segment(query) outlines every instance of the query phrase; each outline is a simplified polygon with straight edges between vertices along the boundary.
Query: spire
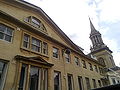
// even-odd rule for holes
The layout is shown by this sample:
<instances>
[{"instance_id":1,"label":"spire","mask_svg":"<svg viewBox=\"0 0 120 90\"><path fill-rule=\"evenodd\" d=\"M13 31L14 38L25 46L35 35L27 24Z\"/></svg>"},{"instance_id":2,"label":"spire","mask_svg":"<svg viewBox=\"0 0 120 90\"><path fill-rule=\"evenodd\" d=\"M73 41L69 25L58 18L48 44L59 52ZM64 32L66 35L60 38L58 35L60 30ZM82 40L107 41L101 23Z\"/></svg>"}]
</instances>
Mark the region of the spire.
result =
<instances>
[{"instance_id":1,"label":"spire","mask_svg":"<svg viewBox=\"0 0 120 90\"><path fill-rule=\"evenodd\" d=\"M91 29L91 31L90 35L97 33L100 33L95 29L94 25L93 25L91 20L89 16L90 25Z\"/></svg>"},{"instance_id":2,"label":"spire","mask_svg":"<svg viewBox=\"0 0 120 90\"><path fill-rule=\"evenodd\" d=\"M95 50L103 48L105 45L103 42L101 35L99 32L99 31L96 30L89 17L90 25L91 29L90 38L92 42L93 47L92 45L91 50L91 51L95 51Z\"/></svg>"}]
</instances>

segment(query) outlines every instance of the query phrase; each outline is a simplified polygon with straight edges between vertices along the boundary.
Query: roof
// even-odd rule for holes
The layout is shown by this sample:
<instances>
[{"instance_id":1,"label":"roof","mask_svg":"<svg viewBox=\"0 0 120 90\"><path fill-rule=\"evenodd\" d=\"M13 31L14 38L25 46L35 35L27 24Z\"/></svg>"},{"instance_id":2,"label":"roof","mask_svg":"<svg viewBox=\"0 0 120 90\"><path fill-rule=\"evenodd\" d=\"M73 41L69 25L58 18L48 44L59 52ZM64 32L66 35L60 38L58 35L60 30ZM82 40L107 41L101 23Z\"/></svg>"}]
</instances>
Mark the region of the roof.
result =
<instances>
[{"instance_id":1,"label":"roof","mask_svg":"<svg viewBox=\"0 0 120 90\"><path fill-rule=\"evenodd\" d=\"M120 67L116 66L111 68L109 68L115 71L120 70Z\"/></svg>"}]
</instances>

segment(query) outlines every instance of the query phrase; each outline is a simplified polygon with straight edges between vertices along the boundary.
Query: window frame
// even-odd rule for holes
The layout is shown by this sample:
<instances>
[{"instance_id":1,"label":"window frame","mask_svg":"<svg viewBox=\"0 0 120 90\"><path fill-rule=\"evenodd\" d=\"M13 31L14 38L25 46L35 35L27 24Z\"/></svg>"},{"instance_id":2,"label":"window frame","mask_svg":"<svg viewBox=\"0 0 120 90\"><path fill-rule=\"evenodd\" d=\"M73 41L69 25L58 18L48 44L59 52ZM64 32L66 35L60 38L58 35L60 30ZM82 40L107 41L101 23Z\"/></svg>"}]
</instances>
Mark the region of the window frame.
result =
<instances>
[{"instance_id":1,"label":"window frame","mask_svg":"<svg viewBox=\"0 0 120 90\"><path fill-rule=\"evenodd\" d=\"M59 90L63 89L62 88L61 76L61 72L58 71L54 71L54 76L56 72L58 75L59 73ZM54 77L54 90L55 90L55 76Z\"/></svg>"},{"instance_id":2,"label":"window frame","mask_svg":"<svg viewBox=\"0 0 120 90\"><path fill-rule=\"evenodd\" d=\"M93 70L93 68L91 63L87 63L89 64L89 68L92 72Z\"/></svg>"},{"instance_id":3,"label":"window frame","mask_svg":"<svg viewBox=\"0 0 120 90\"><path fill-rule=\"evenodd\" d=\"M3 78L0 78L0 90L3 90L4 88L4 86L5 82L8 69L8 62L6 61L4 61L0 59L0 62L4 63L5 65L3 73L1 76Z\"/></svg>"},{"instance_id":4,"label":"window frame","mask_svg":"<svg viewBox=\"0 0 120 90\"><path fill-rule=\"evenodd\" d=\"M96 88L97 88L97 84L95 79L92 79L93 87Z\"/></svg>"},{"instance_id":5,"label":"window frame","mask_svg":"<svg viewBox=\"0 0 120 90\"><path fill-rule=\"evenodd\" d=\"M65 60L68 64L69 63L71 62L71 58L69 53L65 53Z\"/></svg>"},{"instance_id":6,"label":"window frame","mask_svg":"<svg viewBox=\"0 0 120 90\"><path fill-rule=\"evenodd\" d=\"M88 77L85 77L86 85L87 88L85 89L90 90L91 89L90 80Z\"/></svg>"},{"instance_id":7,"label":"window frame","mask_svg":"<svg viewBox=\"0 0 120 90\"><path fill-rule=\"evenodd\" d=\"M82 60L82 67L86 69L87 69L86 63L85 60Z\"/></svg>"},{"instance_id":8,"label":"window frame","mask_svg":"<svg viewBox=\"0 0 120 90\"><path fill-rule=\"evenodd\" d=\"M94 68L96 72L98 72L98 68L97 65L94 65Z\"/></svg>"},{"instance_id":9,"label":"window frame","mask_svg":"<svg viewBox=\"0 0 120 90\"><path fill-rule=\"evenodd\" d=\"M58 59L59 59L60 55L59 57L59 49L55 47L53 47L52 53L52 57ZM57 52L54 52L54 50L57 50ZM54 55L55 55L55 56L54 57ZM57 56L56 57L56 55L57 55Z\"/></svg>"},{"instance_id":10,"label":"window frame","mask_svg":"<svg viewBox=\"0 0 120 90\"><path fill-rule=\"evenodd\" d=\"M78 78L79 90L84 90L84 85L82 76L78 76Z\"/></svg>"},{"instance_id":11,"label":"window frame","mask_svg":"<svg viewBox=\"0 0 120 90\"><path fill-rule=\"evenodd\" d=\"M67 84L68 88L67 90L75 90L74 89L74 84L73 75L71 74L67 74L67 83L68 85ZM73 88L70 89L69 85L70 86L68 81L69 81L68 77L69 79L69 75L70 77L71 81L70 79L71 83L71 87Z\"/></svg>"},{"instance_id":12,"label":"window frame","mask_svg":"<svg viewBox=\"0 0 120 90\"><path fill-rule=\"evenodd\" d=\"M48 90L48 77L49 79L48 74L48 69L44 67L41 67L37 65L29 64L27 64L24 62L19 63L21 64L19 68L21 69L22 67L22 65L26 65L26 69L27 68L25 75L26 73L25 77L26 75L26 82L24 79L24 85L25 83L24 88L23 90L25 89L25 90L30 88L30 76L31 68L37 68L38 70L38 80L39 78L38 82L37 87L39 90L42 86L42 90L45 89L43 90ZM20 83L21 79L20 80L21 70L19 73L18 81L16 82ZM18 88L20 87L18 85L17 88L19 90ZM29 78L28 79L28 77L29 77Z\"/></svg>"},{"instance_id":13,"label":"window frame","mask_svg":"<svg viewBox=\"0 0 120 90\"><path fill-rule=\"evenodd\" d=\"M48 55L48 44L46 42L42 42L42 53L46 55ZM46 45L45 47L43 46ZM45 54L44 52L45 50Z\"/></svg>"},{"instance_id":14,"label":"window frame","mask_svg":"<svg viewBox=\"0 0 120 90\"><path fill-rule=\"evenodd\" d=\"M80 62L78 57L75 56L74 59L76 65L79 66L80 66Z\"/></svg>"},{"instance_id":15,"label":"window frame","mask_svg":"<svg viewBox=\"0 0 120 90\"><path fill-rule=\"evenodd\" d=\"M30 43L31 39L29 34L24 33L23 38L23 45L22 46L27 49L31 48L30 47ZM25 39L24 41L24 37L25 35L29 37L27 42ZM24 47L24 42L27 43L27 47Z\"/></svg>"},{"instance_id":16,"label":"window frame","mask_svg":"<svg viewBox=\"0 0 120 90\"><path fill-rule=\"evenodd\" d=\"M3 35L3 39L0 39L1 40L11 43L13 42L14 30L14 28L12 28L9 26L5 24L0 23L0 26L2 26L6 29L4 31L0 31L0 33L4 34ZM10 41L9 41L5 39L7 35L8 36L10 37ZM11 30L11 35L6 32L9 30Z\"/></svg>"}]
</instances>

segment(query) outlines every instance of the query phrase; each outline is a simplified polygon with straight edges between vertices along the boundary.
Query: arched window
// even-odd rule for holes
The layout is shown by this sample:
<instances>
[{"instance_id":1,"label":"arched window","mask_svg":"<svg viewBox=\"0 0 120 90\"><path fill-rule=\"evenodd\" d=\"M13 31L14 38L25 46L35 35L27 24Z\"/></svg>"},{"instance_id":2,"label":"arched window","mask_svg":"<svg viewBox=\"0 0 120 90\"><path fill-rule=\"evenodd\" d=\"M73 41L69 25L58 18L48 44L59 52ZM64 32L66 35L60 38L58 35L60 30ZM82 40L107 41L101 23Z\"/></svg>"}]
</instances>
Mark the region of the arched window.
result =
<instances>
[{"instance_id":1,"label":"arched window","mask_svg":"<svg viewBox=\"0 0 120 90\"><path fill-rule=\"evenodd\" d=\"M101 56L99 59L98 57L98 62L103 65L105 65L105 62L103 58Z\"/></svg>"},{"instance_id":2,"label":"arched window","mask_svg":"<svg viewBox=\"0 0 120 90\"><path fill-rule=\"evenodd\" d=\"M34 16L30 16L26 18L25 17L25 22L27 22L33 26L40 29L41 30L47 32L46 28L45 27L41 21L35 17Z\"/></svg>"}]
</instances>

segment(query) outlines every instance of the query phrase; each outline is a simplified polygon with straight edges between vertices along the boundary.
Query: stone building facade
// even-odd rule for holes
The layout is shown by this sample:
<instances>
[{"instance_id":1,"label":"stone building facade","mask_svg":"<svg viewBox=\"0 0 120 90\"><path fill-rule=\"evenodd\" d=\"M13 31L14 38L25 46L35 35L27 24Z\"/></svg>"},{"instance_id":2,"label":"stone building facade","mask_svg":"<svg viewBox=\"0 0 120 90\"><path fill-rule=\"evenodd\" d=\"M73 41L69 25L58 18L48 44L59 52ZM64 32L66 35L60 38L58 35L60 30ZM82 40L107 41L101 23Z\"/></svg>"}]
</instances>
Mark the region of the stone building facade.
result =
<instances>
[{"instance_id":1,"label":"stone building facade","mask_svg":"<svg viewBox=\"0 0 120 90\"><path fill-rule=\"evenodd\" d=\"M42 9L36 6L24 1L20 0L0 0L0 90L88 90L91 88L95 88L103 86L102 80L100 79L104 77L100 69L104 68L106 66L101 64L96 60L85 55L80 48L71 41L68 37L51 19Z\"/></svg>"}]
</instances>

